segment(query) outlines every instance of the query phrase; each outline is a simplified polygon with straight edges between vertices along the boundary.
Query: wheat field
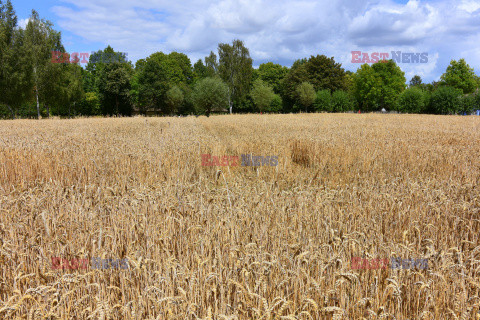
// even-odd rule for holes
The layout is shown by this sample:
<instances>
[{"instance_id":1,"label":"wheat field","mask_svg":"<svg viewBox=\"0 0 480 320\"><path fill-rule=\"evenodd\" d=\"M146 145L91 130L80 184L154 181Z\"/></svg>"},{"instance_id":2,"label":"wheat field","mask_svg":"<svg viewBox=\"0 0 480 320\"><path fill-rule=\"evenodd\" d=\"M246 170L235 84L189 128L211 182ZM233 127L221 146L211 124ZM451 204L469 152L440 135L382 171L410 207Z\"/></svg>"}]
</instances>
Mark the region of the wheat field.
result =
<instances>
[{"instance_id":1,"label":"wheat field","mask_svg":"<svg viewBox=\"0 0 480 320\"><path fill-rule=\"evenodd\" d=\"M127 118L21 121L0 121L0 319L395 319L480 319L480 117L364 114L299 114L291 115L247 115L169 118ZM201 155L232 156L247 154L278 157L278 166L246 167L203 167ZM372 259L401 258L428 259L428 269L352 269L352 257ZM128 259L129 269L53 269L52 257L71 259Z\"/></svg>"}]
</instances>

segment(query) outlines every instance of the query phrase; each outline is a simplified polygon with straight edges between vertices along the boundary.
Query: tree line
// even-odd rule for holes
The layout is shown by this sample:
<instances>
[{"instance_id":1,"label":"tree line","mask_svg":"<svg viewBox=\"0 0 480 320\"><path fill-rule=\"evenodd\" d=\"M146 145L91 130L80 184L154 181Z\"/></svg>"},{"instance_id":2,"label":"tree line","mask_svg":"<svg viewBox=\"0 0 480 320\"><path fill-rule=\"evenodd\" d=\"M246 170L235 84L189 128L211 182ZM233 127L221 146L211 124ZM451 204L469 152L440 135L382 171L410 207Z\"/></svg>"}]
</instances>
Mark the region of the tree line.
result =
<instances>
[{"instance_id":1,"label":"tree line","mask_svg":"<svg viewBox=\"0 0 480 320\"><path fill-rule=\"evenodd\" d=\"M407 85L405 74L393 60L361 65L356 72L347 71L331 57L318 55L296 60L290 68L271 62L264 63L253 69L253 60L243 42L239 40L219 44L217 50L192 64L187 55L176 52L167 53L156 52L134 64L126 59L126 53L118 52L109 46L92 54L86 67L82 69L77 56L59 63L51 57L68 55L61 41L61 35L49 21L40 18L37 12L33 10L25 29L18 26L15 12L10 0L4 2L0 1L0 118L38 118L51 116L72 117L77 116L150 114L165 115L211 114L217 112L265 112L269 113L375 111L384 110L412 113L455 114L472 112L480 107L480 79L463 59L451 61L440 81L425 84L419 76L414 76Z\"/></svg>"}]
</instances>

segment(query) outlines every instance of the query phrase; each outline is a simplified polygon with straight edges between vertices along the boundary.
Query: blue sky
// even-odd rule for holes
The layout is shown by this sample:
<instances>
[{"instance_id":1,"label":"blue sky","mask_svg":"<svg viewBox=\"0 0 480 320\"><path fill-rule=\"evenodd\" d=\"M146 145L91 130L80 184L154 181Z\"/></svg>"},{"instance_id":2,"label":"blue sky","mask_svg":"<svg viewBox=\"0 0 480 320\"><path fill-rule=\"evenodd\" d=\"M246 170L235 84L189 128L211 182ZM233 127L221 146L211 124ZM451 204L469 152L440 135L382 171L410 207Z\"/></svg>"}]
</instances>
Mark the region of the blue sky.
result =
<instances>
[{"instance_id":1,"label":"blue sky","mask_svg":"<svg viewBox=\"0 0 480 320\"><path fill-rule=\"evenodd\" d=\"M146 0L136 3L130 0L71 0L51 1L12 0L21 25L25 24L32 9L37 10L42 18L49 19L62 34L62 38L67 52L90 52L102 49L109 44L117 51L127 52L130 60L135 61L158 51L168 52L175 51L186 53L193 62L216 50L218 43L227 42L237 38L243 40L248 48L256 66L264 62L271 61L289 66L297 59L318 54L332 56L348 70L355 71L361 64L352 63L352 50L366 53L400 51L407 53L428 53L428 63L399 63L408 80L417 73L426 81L438 80L452 59L464 58L480 75L480 0L393 1L389 0L370 1L366 0L303 0L299 1L271 0L186 0L177 3L170 0Z\"/></svg>"}]
</instances>

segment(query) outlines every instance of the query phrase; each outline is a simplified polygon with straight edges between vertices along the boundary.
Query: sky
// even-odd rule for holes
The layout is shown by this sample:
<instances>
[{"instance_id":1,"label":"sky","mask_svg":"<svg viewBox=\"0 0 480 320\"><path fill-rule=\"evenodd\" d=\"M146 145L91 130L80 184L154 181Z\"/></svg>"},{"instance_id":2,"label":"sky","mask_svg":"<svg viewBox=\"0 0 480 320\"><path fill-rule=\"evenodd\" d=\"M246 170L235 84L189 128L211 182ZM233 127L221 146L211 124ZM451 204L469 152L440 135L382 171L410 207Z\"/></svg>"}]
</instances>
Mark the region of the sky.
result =
<instances>
[{"instance_id":1,"label":"sky","mask_svg":"<svg viewBox=\"0 0 480 320\"><path fill-rule=\"evenodd\" d=\"M21 26L25 26L32 9L38 10L40 17L54 22L54 28L62 32L62 39L67 53L98 51L111 44L115 51L125 52L132 62L159 51L166 52L176 51L186 53L193 63L216 51L219 43L230 43L234 39L243 40L256 66L269 61L290 67L295 60L320 54L332 57L347 70L355 71L361 64L352 62L352 51L359 51L370 55L374 53L389 53L390 59L392 51L406 53L428 53L428 61L424 63L398 63L408 80L416 74L420 75L425 82L438 81L452 59L464 59L480 75L480 0L431 0L427 1L359 0L298 0L293 1L275 0L186 0L182 1L162 0L143 0L138 2L129 0L12 0Z\"/></svg>"}]
</instances>

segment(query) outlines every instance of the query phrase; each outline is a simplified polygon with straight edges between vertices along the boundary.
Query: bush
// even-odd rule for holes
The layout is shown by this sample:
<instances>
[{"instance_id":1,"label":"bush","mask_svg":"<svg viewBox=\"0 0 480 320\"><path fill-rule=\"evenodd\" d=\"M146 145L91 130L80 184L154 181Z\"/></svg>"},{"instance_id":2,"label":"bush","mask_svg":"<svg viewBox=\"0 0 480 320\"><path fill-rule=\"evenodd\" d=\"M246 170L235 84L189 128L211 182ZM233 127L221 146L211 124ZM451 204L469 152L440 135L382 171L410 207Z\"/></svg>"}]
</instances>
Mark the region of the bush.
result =
<instances>
[{"instance_id":1,"label":"bush","mask_svg":"<svg viewBox=\"0 0 480 320\"><path fill-rule=\"evenodd\" d=\"M464 95L460 97L460 112L463 114L470 114L476 110L476 97L474 94L470 94L468 95Z\"/></svg>"},{"instance_id":2,"label":"bush","mask_svg":"<svg viewBox=\"0 0 480 320\"><path fill-rule=\"evenodd\" d=\"M428 102L427 100L427 95L420 89L416 87L411 87L400 94L398 99L397 106L397 111L405 113L422 113L426 111L426 106Z\"/></svg>"},{"instance_id":3,"label":"bush","mask_svg":"<svg viewBox=\"0 0 480 320\"><path fill-rule=\"evenodd\" d=\"M84 97L78 104L77 110L78 114L85 116L100 115L101 111L100 100L98 96L95 92L87 92Z\"/></svg>"},{"instance_id":4,"label":"bush","mask_svg":"<svg viewBox=\"0 0 480 320\"><path fill-rule=\"evenodd\" d=\"M305 108L305 112L308 112L308 109L314 104L316 96L315 91L313 85L307 82L302 82L296 89L298 103Z\"/></svg>"},{"instance_id":5,"label":"bush","mask_svg":"<svg viewBox=\"0 0 480 320\"><path fill-rule=\"evenodd\" d=\"M355 104L354 97L348 92L341 90L336 90L332 95L332 103L333 111L336 112L342 112L353 111L355 108Z\"/></svg>"},{"instance_id":6,"label":"bush","mask_svg":"<svg viewBox=\"0 0 480 320\"><path fill-rule=\"evenodd\" d=\"M271 112L276 112L274 113L280 112L282 111L283 103L282 99L279 94L275 94L270 104L269 109L268 111Z\"/></svg>"},{"instance_id":7,"label":"bush","mask_svg":"<svg viewBox=\"0 0 480 320\"><path fill-rule=\"evenodd\" d=\"M211 112L223 110L228 106L228 87L221 79L217 78L210 78L208 77L201 80L195 85L193 95L193 101L194 101L197 114L203 113L209 116Z\"/></svg>"},{"instance_id":8,"label":"bush","mask_svg":"<svg viewBox=\"0 0 480 320\"><path fill-rule=\"evenodd\" d=\"M315 110L318 111L323 111L332 112L333 110L332 98L331 94L329 90L319 90L316 94L315 103L314 101Z\"/></svg>"},{"instance_id":9,"label":"bush","mask_svg":"<svg viewBox=\"0 0 480 320\"><path fill-rule=\"evenodd\" d=\"M265 111L269 111L269 106L270 106L275 95L273 89L269 86L263 81L259 79L254 81L253 88L251 91L251 96L256 107L258 111L262 112Z\"/></svg>"},{"instance_id":10,"label":"bush","mask_svg":"<svg viewBox=\"0 0 480 320\"><path fill-rule=\"evenodd\" d=\"M429 103L429 108L432 113L441 114L455 114L459 112L461 108L460 100L459 97L462 93L462 91L448 86L442 86L432 93Z\"/></svg>"}]
</instances>

